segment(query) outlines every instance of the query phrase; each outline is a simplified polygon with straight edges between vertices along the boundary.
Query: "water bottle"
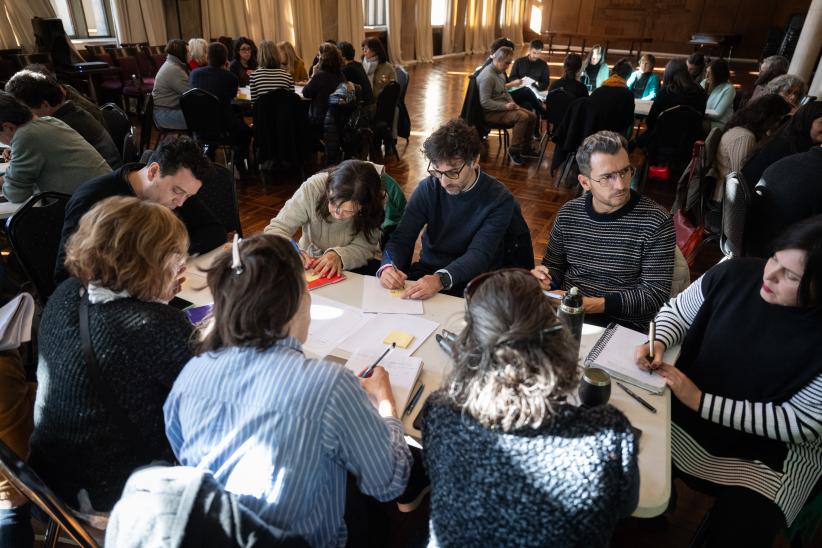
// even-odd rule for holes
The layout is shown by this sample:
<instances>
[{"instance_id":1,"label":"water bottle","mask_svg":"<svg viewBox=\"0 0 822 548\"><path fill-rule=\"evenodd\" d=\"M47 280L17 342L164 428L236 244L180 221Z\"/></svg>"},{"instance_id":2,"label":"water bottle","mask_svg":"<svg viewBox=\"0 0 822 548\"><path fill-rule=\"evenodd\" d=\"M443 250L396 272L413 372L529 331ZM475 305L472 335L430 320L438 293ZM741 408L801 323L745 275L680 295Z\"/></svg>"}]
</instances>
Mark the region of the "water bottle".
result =
<instances>
[{"instance_id":1,"label":"water bottle","mask_svg":"<svg viewBox=\"0 0 822 548\"><path fill-rule=\"evenodd\" d=\"M572 287L565 295L562 300L557 314L560 320L564 323L571 334L575 342L575 346L578 351L580 345L582 329L584 318L583 299L577 287Z\"/></svg>"}]
</instances>

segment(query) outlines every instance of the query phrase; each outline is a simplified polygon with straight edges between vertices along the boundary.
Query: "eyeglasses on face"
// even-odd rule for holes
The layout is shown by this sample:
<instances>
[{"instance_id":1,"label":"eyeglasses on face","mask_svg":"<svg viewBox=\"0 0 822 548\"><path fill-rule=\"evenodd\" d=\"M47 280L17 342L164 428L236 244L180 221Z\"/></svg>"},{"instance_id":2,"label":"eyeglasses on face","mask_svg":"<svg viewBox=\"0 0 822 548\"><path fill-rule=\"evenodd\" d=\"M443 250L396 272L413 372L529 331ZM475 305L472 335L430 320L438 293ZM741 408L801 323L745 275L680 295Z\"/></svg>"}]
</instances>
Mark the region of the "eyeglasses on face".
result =
<instances>
[{"instance_id":1,"label":"eyeglasses on face","mask_svg":"<svg viewBox=\"0 0 822 548\"><path fill-rule=\"evenodd\" d=\"M612 185L617 183L618 181L627 179L630 180L636 172L636 167L630 165L617 171L604 174L597 178L589 177L588 178L602 185Z\"/></svg>"},{"instance_id":2,"label":"eyeglasses on face","mask_svg":"<svg viewBox=\"0 0 822 548\"><path fill-rule=\"evenodd\" d=\"M459 169L455 169L444 171L437 170L431 167L431 162L429 162L427 170L430 175L436 178L440 179L444 177L448 179L454 180L458 179L463 170L467 165L466 161Z\"/></svg>"},{"instance_id":3,"label":"eyeglasses on face","mask_svg":"<svg viewBox=\"0 0 822 548\"><path fill-rule=\"evenodd\" d=\"M343 209L342 206L344 202L336 205L332 202L329 202L329 210L334 212L338 216L346 218L352 217L360 213L359 209L356 210L352 209Z\"/></svg>"}]
</instances>

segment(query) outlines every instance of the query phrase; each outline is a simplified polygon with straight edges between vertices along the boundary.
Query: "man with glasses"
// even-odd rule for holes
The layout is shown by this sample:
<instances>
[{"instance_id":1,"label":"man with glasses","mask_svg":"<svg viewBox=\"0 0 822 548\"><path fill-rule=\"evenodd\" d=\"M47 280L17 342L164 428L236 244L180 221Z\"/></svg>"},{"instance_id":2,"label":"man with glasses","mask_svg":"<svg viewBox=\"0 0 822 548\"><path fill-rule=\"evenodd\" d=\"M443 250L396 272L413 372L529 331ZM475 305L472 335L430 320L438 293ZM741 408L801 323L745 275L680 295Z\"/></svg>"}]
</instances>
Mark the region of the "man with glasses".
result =
<instances>
[{"instance_id":1,"label":"man with glasses","mask_svg":"<svg viewBox=\"0 0 822 548\"><path fill-rule=\"evenodd\" d=\"M670 214L653 201L631 190L631 179L636 170L629 162L626 139L622 135L609 131L601 131L586 138L575 154L580 169L579 182L586 192L583 196L567 202L558 212L543 261L532 272L545 290L552 290L561 295L573 286L582 292L586 318L596 323L615 321L629 327L644 329L670 295L674 262L675 232Z\"/></svg>"},{"instance_id":2,"label":"man with glasses","mask_svg":"<svg viewBox=\"0 0 822 548\"><path fill-rule=\"evenodd\" d=\"M479 170L480 142L476 130L459 119L449 122L434 132L423 144L423 150L429 161L429 177L420 182L407 204L402 220L386 245L382 257L382 265L377 274L383 286L390 289L405 289L403 298L426 299L441 291L460 296L466 283L478 274L502 267L503 240L515 214L515 202L511 193L502 183ZM423 227L427 227L422 239L420 261L412 264L415 244ZM406 285L407 279L417 281Z\"/></svg>"}]
</instances>

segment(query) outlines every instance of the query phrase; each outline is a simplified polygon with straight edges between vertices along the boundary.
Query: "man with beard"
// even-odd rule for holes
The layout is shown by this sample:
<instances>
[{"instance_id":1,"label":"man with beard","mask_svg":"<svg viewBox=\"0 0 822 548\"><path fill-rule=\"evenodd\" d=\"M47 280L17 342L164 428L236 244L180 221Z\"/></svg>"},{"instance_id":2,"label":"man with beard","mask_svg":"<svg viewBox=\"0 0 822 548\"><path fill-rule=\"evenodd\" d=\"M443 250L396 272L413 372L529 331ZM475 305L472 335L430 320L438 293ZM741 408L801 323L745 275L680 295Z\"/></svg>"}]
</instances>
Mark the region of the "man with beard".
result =
<instances>
[{"instance_id":1,"label":"man with beard","mask_svg":"<svg viewBox=\"0 0 822 548\"><path fill-rule=\"evenodd\" d=\"M670 297L674 260L675 233L671 215L655 202L631 190L630 185L635 169L630 163L626 140L622 135L609 131L601 131L586 138L576 153L580 173L578 179L585 192L583 196L568 202L558 211L543 262L531 271L545 290L552 289L561 295L573 286L581 291L587 321L606 324L612 321L643 331L664 302Z\"/></svg>"},{"instance_id":2,"label":"man with beard","mask_svg":"<svg viewBox=\"0 0 822 548\"><path fill-rule=\"evenodd\" d=\"M514 215L515 201L511 193L502 183L481 171L479 165L481 145L477 131L458 118L448 122L433 133L423 144L423 150L429 161L428 170L430 176L420 182L409 201L401 221L385 248L377 275L382 285L389 289L405 289L403 298L426 299L441 291L460 296L465 285L478 274L500 268L503 261L503 240ZM419 261L412 264L415 244L422 229L426 227ZM406 279L416 281L406 286Z\"/></svg>"}]
</instances>

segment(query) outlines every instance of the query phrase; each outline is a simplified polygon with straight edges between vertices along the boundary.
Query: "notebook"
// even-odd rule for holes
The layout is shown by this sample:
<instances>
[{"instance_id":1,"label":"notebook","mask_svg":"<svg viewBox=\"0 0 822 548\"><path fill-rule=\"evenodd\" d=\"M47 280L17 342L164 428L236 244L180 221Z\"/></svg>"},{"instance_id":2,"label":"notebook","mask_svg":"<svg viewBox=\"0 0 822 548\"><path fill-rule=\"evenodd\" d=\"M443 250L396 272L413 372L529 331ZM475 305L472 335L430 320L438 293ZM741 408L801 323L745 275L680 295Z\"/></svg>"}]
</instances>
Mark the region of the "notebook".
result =
<instances>
[{"instance_id":1,"label":"notebook","mask_svg":"<svg viewBox=\"0 0 822 548\"><path fill-rule=\"evenodd\" d=\"M388 372L398 414L402 413L406 407L412 391L416 384L422 370L422 360L396 351L388 354L380 364ZM354 352L344 366L357 375L375 362L386 348L374 348L361 349Z\"/></svg>"},{"instance_id":2,"label":"notebook","mask_svg":"<svg viewBox=\"0 0 822 548\"><path fill-rule=\"evenodd\" d=\"M17 348L23 343L31 340L31 332L34 313L34 301L31 295L27 293L21 293L1 308L0 309L0 350L5 350Z\"/></svg>"},{"instance_id":3,"label":"notebook","mask_svg":"<svg viewBox=\"0 0 822 548\"><path fill-rule=\"evenodd\" d=\"M666 385L664 378L657 374L642 370L635 364L633 356L636 346L647 343L649 335L618 325L611 325L602 334L589 353L584 362L586 367L594 366L602 368L615 378L657 394L662 394ZM665 360L670 362L675 360L678 353L678 348L673 356L667 355Z\"/></svg>"}]
</instances>

